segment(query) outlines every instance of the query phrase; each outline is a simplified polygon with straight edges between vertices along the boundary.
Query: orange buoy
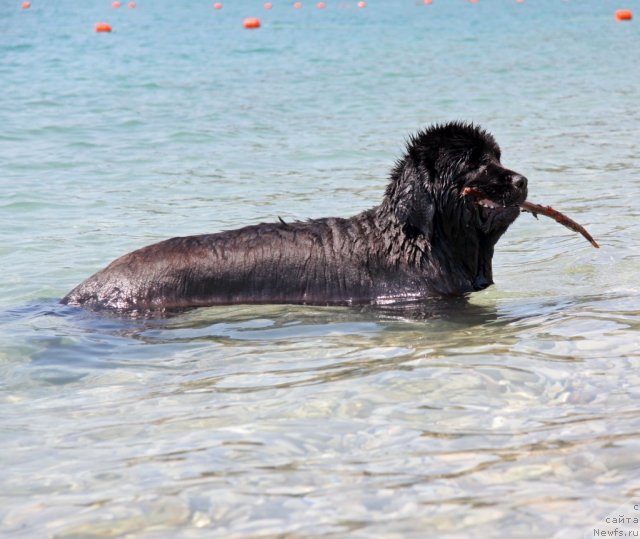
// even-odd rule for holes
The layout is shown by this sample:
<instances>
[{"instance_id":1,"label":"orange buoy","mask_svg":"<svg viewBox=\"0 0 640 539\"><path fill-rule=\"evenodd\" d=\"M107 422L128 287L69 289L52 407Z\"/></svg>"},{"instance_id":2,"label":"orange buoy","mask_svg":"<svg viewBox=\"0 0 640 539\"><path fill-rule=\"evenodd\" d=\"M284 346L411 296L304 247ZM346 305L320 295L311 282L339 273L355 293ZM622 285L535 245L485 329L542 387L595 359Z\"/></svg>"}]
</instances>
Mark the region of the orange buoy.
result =
<instances>
[{"instance_id":1,"label":"orange buoy","mask_svg":"<svg viewBox=\"0 0 640 539\"><path fill-rule=\"evenodd\" d=\"M27 1L25 1L21 4L21 8L24 9L29 9L31 7L31 3Z\"/></svg>"},{"instance_id":2,"label":"orange buoy","mask_svg":"<svg viewBox=\"0 0 640 539\"><path fill-rule=\"evenodd\" d=\"M322 9L326 8L326 3L321 1L317 3L317 7L318 9Z\"/></svg>"},{"instance_id":3,"label":"orange buoy","mask_svg":"<svg viewBox=\"0 0 640 539\"><path fill-rule=\"evenodd\" d=\"M615 12L615 19L619 21L632 20L633 16L632 11L628 9L620 9Z\"/></svg>"},{"instance_id":4,"label":"orange buoy","mask_svg":"<svg viewBox=\"0 0 640 539\"><path fill-rule=\"evenodd\" d=\"M431 5L433 2L433 0L423 0L423 3L426 5Z\"/></svg>"},{"instance_id":5,"label":"orange buoy","mask_svg":"<svg viewBox=\"0 0 640 539\"><path fill-rule=\"evenodd\" d=\"M136 7L136 3L134 2L129 2L128 4L128 8L131 9L137 8Z\"/></svg>"},{"instance_id":6,"label":"orange buoy","mask_svg":"<svg viewBox=\"0 0 640 539\"><path fill-rule=\"evenodd\" d=\"M366 8L367 6L366 2L364 1L359 1L357 4L358 8Z\"/></svg>"},{"instance_id":7,"label":"orange buoy","mask_svg":"<svg viewBox=\"0 0 640 539\"><path fill-rule=\"evenodd\" d=\"M260 28L261 24L260 19L256 18L246 18L244 21L244 28L251 29L255 29Z\"/></svg>"},{"instance_id":8,"label":"orange buoy","mask_svg":"<svg viewBox=\"0 0 640 539\"><path fill-rule=\"evenodd\" d=\"M266 10L272 9L273 6L271 2L268 2L264 4L264 9L268 9Z\"/></svg>"},{"instance_id":9,"label":"orange buoy","mask_svg":"<svg viewBox=\"0 0 640 539\"><path fill-rule=\"evenodd\" d=\"M121 2L116 0L117 1L112 2L112 8L116 9L121 7Z\"/></svg>"},{"instance_id":10,"label":"orange buoy","mask_svg":"<svg viewBox=\"0 0 640 539\"><path fill-rule=\"evenodd\" d=\"M218 2L216 4L215 2L213 6L215 10L216 8L217 10L222 9L223 6L222 3Z\"/></svg>"},{"instance_id":11,"label":"orange buoy","mask_svg":"<svg viewBox=\"0 0 640 539\"><path fill-rule=\"evenodd\" d=\"M95 26L95 31L98 32L111 32L112 28L110 24L105 22L97 22Z\"/></svg>"},{"instance_id":12,"label":"orange buoy","mask_svg":"<svg viewBox=\"0 0 640 539\"><path fill-rule=\"evenodd\" d=\"M294 8L296 9L300 9L302 7L302 3L300 2L295 2L293 5Z\"/></svg>"}]
</instances>

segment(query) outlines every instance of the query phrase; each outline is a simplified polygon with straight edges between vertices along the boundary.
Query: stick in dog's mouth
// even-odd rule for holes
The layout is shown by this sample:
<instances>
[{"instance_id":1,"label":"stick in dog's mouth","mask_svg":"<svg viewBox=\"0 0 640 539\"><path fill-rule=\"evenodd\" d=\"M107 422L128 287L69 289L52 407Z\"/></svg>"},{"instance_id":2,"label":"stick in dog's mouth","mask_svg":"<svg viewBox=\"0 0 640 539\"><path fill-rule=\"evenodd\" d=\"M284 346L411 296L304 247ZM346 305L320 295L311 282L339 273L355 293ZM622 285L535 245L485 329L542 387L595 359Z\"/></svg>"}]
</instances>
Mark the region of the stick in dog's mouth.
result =
<instances>
[{"instance_id":1,"label":"stick in dog's mouth","mask_svg":"<svg viewBox=\"0 0 640 539\"><path fill-rule=\"evenodd\" d=\"M582 225L579 224L560 212L549 206L545 206L526 201L520 204L520 208L524 211L532 213L535 217L539 214L553 219L564 226L580 234L596 248L600 248L598 244ZM473 196L476 203L482 206L490 208L498 208L503 206L486 198L478 189L471 187L465 187L462 192L462 196Z\"/></svg>"}]
</instances>

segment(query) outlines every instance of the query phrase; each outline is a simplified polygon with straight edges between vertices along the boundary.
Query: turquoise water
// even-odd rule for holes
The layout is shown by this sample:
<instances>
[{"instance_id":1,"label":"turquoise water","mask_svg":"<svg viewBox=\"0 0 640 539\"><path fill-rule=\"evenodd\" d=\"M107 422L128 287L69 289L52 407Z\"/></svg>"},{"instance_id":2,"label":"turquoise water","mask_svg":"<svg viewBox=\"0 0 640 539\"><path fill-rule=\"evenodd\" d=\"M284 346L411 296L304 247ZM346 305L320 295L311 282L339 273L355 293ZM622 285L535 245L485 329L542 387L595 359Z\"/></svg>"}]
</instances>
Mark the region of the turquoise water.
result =
<instances>
[{"instance_id":1,"label":"turquoise water","mask_svg":"<svg viewBox=\"0 0 640 539\"><path fill-rule=\"evenodd\" d=\"M0 3L0 268L0 536L20 538L137 537L594 537L594 528L607 529L610 510L631 517L640 498L640 201L639 22L616 23L613 11L626 6L640 16L639 1L483 0L439 0L427 7L410 0L370 1L366 10L331 1L325 10L279 2L268 12L259 1L229 1L217 12L210 2L139 1L136 9L112 9L110 2L34 1L27 11L17 1ZM530 200L559 208L586 226L602 246L600 250L548 219L522 215L498 244L494 261L495 286L463 303L435 302L410 309L230 306L196 310L163 320L132 320L64 308L56 302L72 287L116 257L135 248L171 236L211 232L263 221L353 214L380 202L388 172L410 133L431 122L453 120L475 121L493 132L503 149L503 163L529 177ZM262 19L261 30L243 30L242 19L254 15ZM93 32L99 20L114 26L111 35Z\"/></svg>"}]
</instances>

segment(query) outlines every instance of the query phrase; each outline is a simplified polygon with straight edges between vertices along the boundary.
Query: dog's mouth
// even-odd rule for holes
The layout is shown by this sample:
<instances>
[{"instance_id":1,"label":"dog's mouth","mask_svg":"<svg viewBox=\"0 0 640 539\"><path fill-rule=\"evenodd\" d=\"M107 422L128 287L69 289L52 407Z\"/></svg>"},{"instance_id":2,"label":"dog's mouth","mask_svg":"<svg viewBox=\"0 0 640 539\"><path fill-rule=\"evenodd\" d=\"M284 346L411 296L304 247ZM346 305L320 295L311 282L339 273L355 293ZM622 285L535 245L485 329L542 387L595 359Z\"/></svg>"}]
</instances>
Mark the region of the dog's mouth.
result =
<instances>
[{"instance_id":1,"label":"dog's mouth","mask_svg":"<svg viewBox=\"0 0 640 539\"><path fill-rule=\"evenodd\" d=\"M462 190L462 196L470 198L478 205L490 209L502 209L516 207L520 207L520 202L516 200L509 200L505 199L501 201L494 200L480 190L479 188L467 186Z\"/></svg>"},{"instance_id":2,"label":"dog's mouth","mask_svg":"<svg viewBox=\"0 0 640 539\"><path fill-rule=\"evenodd\" d=\"M503 198L497 201L495 197L490 197L480 189L476 187L467 186L462 189L462 197L471 200L479 210L479 217L483 228L486 233L497 227L504 227L508 226L516 219L520 212L520 202L517 198Z\"/></svg>"}]
</instances>

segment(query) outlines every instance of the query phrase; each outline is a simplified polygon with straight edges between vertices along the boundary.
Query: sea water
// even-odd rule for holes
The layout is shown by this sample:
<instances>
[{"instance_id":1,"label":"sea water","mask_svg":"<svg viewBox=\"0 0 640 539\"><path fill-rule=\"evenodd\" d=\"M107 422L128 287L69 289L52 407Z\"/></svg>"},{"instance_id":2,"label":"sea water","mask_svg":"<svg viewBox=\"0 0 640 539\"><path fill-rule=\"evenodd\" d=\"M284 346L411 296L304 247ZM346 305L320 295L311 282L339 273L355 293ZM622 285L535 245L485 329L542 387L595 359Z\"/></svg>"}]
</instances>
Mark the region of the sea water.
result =
<instances>
[{"instance_id":1,"label":"sea water","mask_svg":"<svg viewBox=\"0 0 640 539\"><path fill-rule=\"evenodd\" d=\"M217 11L210 2L139 1L134 9L113 9L110 2L33 1L29 10L12 0L0 3L0 535L14 538L159 537L588 537L613 528L611 516L640 517L640 196L639 21L615 22L616 8L640 9L638 1L554 0L435 0L431 6L411 0L331 2L321 11L311 1L294 10L292 2L228 1ZM438 301L407 307L230 306L198 309L162 319L137 319L93 313L57 304L66 292L119 255L164 238L224 230L258 222L350 215L380 203L390 170L410 134L432 122L474 121L493 133L503 149L503 164L529 177L529 200L558 208L586 226L602 246L599 250L549 219L522 214L499 243L493 263L496 285L462 302ZM260 17L260 30L243 29L244 17ZM96 22L109 22L112 33L95 33Z\"/></svg>"}]
</instances>

